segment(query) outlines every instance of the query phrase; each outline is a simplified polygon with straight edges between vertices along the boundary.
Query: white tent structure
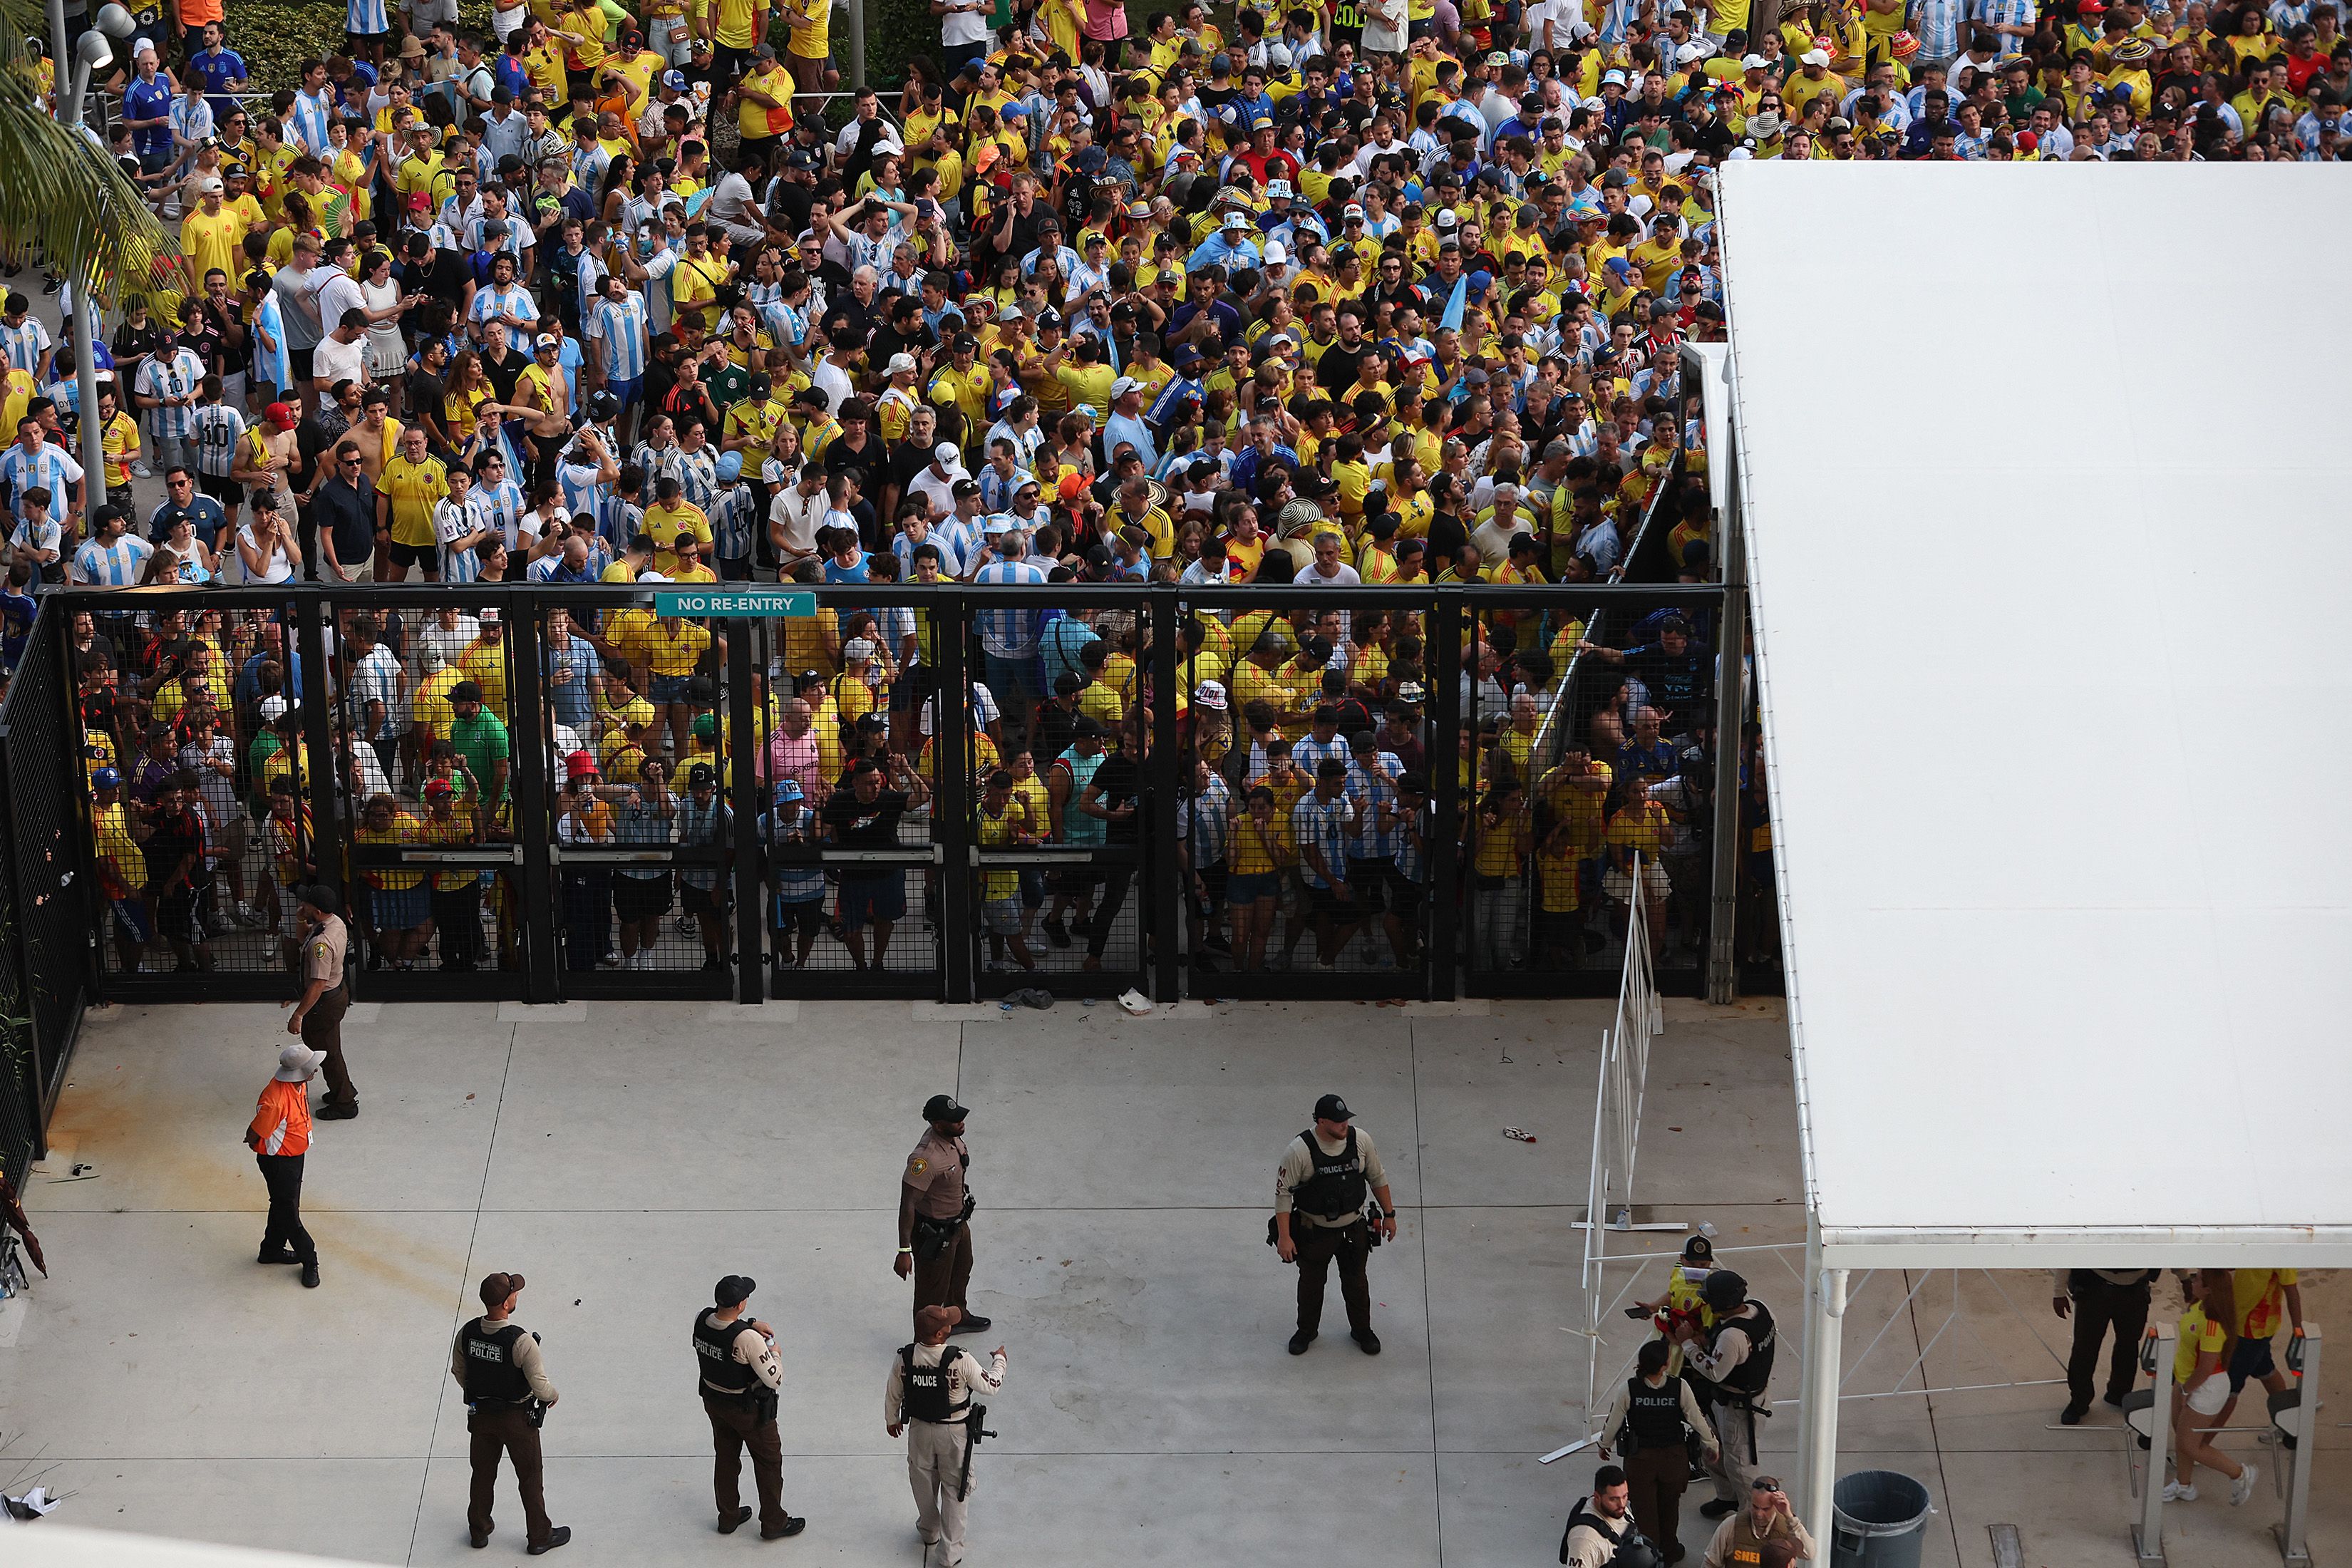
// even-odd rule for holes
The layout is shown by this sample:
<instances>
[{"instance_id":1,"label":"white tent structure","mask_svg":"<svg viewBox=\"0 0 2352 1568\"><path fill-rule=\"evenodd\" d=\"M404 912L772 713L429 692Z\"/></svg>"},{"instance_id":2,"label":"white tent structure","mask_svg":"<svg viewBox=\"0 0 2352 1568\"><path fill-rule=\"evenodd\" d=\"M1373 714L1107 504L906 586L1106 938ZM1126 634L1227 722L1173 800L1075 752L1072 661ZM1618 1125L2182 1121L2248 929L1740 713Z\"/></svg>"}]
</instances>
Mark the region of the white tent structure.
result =
<instances>
[{"instance_id":1,"label":"white tent structure","mask_svg":"<svg viewBox=\"0 0 2352 1568\"><path fill-rule=\"evenodd\" d=\"M2352 773L2352 411L2341 384L2352 322L2313 292L2352 255L2352 203L2329 165L1948 165L1738 161L1723 171L1719 203L1735 387L1736 492L1748 545L1810 1229L1802 1511L1824 1528L1835 1466L1839 1325L1847 1269L2352 1265L2352 816L2339 787Z\"/></svg>"}]
</instances>

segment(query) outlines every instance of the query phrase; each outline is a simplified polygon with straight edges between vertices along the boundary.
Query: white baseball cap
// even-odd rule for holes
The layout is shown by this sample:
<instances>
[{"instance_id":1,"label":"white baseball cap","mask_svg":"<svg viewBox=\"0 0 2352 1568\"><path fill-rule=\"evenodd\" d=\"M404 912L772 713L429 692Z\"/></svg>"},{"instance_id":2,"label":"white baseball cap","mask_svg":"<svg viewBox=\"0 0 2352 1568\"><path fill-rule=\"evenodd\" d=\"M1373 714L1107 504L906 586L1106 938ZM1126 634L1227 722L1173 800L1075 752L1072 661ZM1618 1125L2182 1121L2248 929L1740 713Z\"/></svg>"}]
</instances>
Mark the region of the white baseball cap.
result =
<instances>
[{"instance_id":1,"label":"white baseball cap","mask_svg":"<svg viewBox=\"0 0 2352 1568\"><path fill-rule=\"evenodd\" d=\"M1265 247L1264 259L1267 265L1286 265L1287 261L1287 251L1282 241L1269 241Z\"/></svg>"},{"instance_id":2,"label":"white baseball cap","mask_svg":"<svg viewBox=\"0 0 2352 1568\"><path fill-rule=\"evenodd\" d=\"M916 373L918 363L912 354L902 352L893 355L887 363L887 371L889 375Z\"/></svg>"},{"instance_id":3,"label":"white baseball cap","mask_svg":"<svg viewBox=\"0 0 2352 1568\"><path fill-rule=\"evenodd\" d=\"M958 461L960 455L960 449L954 443L942 441L935 447L932 455L935 459L943 464L952 464Z\"/></svg>"},{"instance_id":4,"label":"white baseball cap","mask_svg":"<svg viewBox=\"0 0 2352 1568\"><path fill-rule=\"evenodd\" d=\"M1134 378L1127 376L1120 376L1116 379L1110 390L1109 396L1113 403L1130 391L1145 390L1145 384Z\"/></svg>"},{"instance_id":5,"label":"white baseball cap","mask_svg":"<svg viewBox=\"0 0 2352 1568\"><path fill-rule=\"evenodd\" d=\"M1760 55L1752 53L1744 57L1740 62L1743 69L1769 69L1769 62Z\"/></svg>"},{"instance_id":6,"label":"white baseball cap","mask_svg":"<svg viewBox=\"0 0 2352 1568\"><path fill-rule=\"evenodd\" d=\"M1801 63L1808 65L1828 66L1831 58L1827 52L1819 48L1806 50L1800 58Z\"/></svg>"}]
</instances>

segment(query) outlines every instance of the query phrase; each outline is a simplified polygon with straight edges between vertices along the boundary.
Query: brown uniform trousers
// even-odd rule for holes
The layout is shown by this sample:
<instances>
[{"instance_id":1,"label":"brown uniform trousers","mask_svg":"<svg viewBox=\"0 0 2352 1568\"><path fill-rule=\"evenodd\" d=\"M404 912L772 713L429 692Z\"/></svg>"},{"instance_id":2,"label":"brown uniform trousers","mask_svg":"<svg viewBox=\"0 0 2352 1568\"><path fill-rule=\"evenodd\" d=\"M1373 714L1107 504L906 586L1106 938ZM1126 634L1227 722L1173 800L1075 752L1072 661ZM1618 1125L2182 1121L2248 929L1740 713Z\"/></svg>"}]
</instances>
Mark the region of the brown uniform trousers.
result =
<instances>
[{"instance_id":1,"label":"brown uniform trousers","mask_svg":"<svg viewBox=\"0 0 2352 1568\"><path fill-rule=\"evenodd\" d=\"M742 1453L750 1450L762 1534L771 1536L782 1530L790 1519L782 1502L781 1438L772 1405L750 1398L717 1393L706 1388L701 1395L711 1426L715 1455L714 1484L717 1510L721 1521L733 1521L740 1507L740 1487Z\"/></svg>"},{"instance_id":2,"label":"brown uniform trousers","mask_svg":"<svg viewBox=\"0 0 2352 1568\"><path fill-rule=\"evenodd\" d=\"M1641 1532L1654 1543L1669 1563L1679 1555L1678 1528L1682 1500L1689 1481L1689 1456L1685 1447L1643 1447L1627 1456L1624 1463L1630 1488L1632 1513Z\"/></svg>"},{"instance_id":3,"label":"brown uniform trousers","mask_svg":"<svg viewBox=\"0 0 2352 1568\"><path fill-rule=\"evenodd\" d=\"M1351 1334L1370 1331L1370 1305L1367 1270L1369 1249L1368 1226L1360 1220L1342 1227L1314 1225L1294 1213L1291 1230L1299 1274L1297 1294L1297 1329L1311 1334L1319 1331L1328 1266L1336 1259L1339 1267L1341 1291Z\"/></svg>"},{"instance_id":4,"label":"brown uniform trousers","mask_svg":"<svg viewBox=\"0 0 2352 1568\"><path fill-rule=\"evenodd\" d=\"M494 1495L502 1454L511 1458L525 1516L528 1545L546 1543L553 1529L543 1501L543 1467L540 1430L531 1424L529 1411L520 1407L479 1408L469 1415L471 1479L467 1521L472 1533L485 1536L492 1531Z\"/></svg>"},{"instance_id":5,"label":"brown uniform trousers","mask_svg":"<svg viewBox=\"0 0 2352 1568\"><path fill-rule=\"evenodd\" d=\"M928 1261L918 1258L915 1263L913 1310L919 1314L924 1307L933 1305L950 1306L961 1309L967 1307L968 1286L973 1265L973 1249L969 1221L960 1226L936 1256Z\"/></svg>"},{"instance_id":6,"label":"brown uniform trousers","mask_svg":"<svg viewBox=\"0 0 2352 1568\"><path fill-rule=\"evenodd\" d=\"M304 1044L312 1050L325 1054L322 1071L328 1084L327 1104L356 1107L356 1092L344 1058L340 1027L350 1005L348 987L341 984L322 994L315 1005L304 1016L300 1033Z\"/></svg>"}]
</instances>

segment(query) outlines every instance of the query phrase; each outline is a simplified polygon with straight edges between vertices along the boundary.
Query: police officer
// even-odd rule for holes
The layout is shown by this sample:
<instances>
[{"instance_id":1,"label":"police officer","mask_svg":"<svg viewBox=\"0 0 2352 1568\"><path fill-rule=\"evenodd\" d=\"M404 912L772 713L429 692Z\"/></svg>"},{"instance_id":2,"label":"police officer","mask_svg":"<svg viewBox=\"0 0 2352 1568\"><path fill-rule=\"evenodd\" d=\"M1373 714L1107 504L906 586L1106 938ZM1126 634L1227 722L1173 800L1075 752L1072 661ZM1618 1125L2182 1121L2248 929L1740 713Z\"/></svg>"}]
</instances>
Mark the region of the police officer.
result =
<instances>
[{"instance_id":1,"label":"police officer","mask_svg":"<svg viewBox=\"0 0 2352 1568\"><path fill-rule=\"evenodd\" d=\"M893 1268L901 1279L913 1276L917 1332L920 1332L919 1311L929 1305L957 1308L960 1317L950 1332L985 1332L992 1320L971 1312L966 1297L974 1256L969 1220L975 1205L965 1182L971 1153L962 1135L969 1110L948 1094L934 1094L922 1109L928 1129L908 1157L903 1176L898 1218L898 1250Z\"/></svg>"},{"instance_id":2,"label":"police officer","mask_svg":"<svg viewBox=\"0 0 2352 1568\"><path fill-rule=\"evenodd\" d=\"M886 1383L884 1415L888 1436L908 1435L908 1474L918 1510L917 1530L926 1548L926 1568L956 1568L963 1555L971 1473L971 1452L985 1407L974 1405L974 1393L994 1394L1003 1388L1007 1358L1002 1345L992 1352L985 1366L968 1351L946 1347L961 1314L952 1307L927 1306L916 1310L917 1341L901 1347L891 1363Z\"/></svg>"},{"instance_id":3,"label":"police officer","mask_svg":"<svg viewBox=\"0 0 2352 1568\"><path fill-rule=\"evenodd\" d=\"M349 1005L344 967L349 935L335 892L320 883L299 885L291 891L299 908L304 989L294 1002L286 1029L321 1055L329 1089L314 1114L320 1120L352 1119L358 1115L356 1092L344 1060L341 1027Z\"/></svg>"},{"instance_id":4,"label":"police officer","mask_svg":"<svg viewBox=\"0 0 2352 1568\"><path fill-rule=\"evenodd\" d=\"M1574 1568L1658 1568L1661 1559L1640 1532L1630 1514L1628 1480L1625 1471L1615 1464L1603 1464L1596 1469L1591 1498L1580 1498L1570 1511L1559 1550L1559 1561Z\"/></svg>"},{"instance_id":5,"label":"police officer","mask_svg":"<svg viewBox=\"0 0 2352 1568\"><path fill-rule=\"evenodd\" d=\"M452 1372L466 1394L470 1437L471 1485L467 1519L472 1547L485 1548L493 1531L492 1508L501 1454L511 1457L525 1515L528 1554L540 1555L564 1545L572 1536L571 1527L551 1525L543 1500L541 1425L544 1410L558 1402L558 1391L545 1372L537 1335L510 1321L524 1280L522 1275L494 1272L482 1279L478 1293L486 1311L459 1328L453 1345Z\"/></svg>"},{"instance_id":6,"label":"police officer","mask_svg":"<svg viewBox=\"0 0 2352 1568\"><path fill-rule=\"evenodd\" d=\"M2091 1405L2100 1349L2110 1328L2115 1335L2104 1399L2118 1408L2136 1383L2139 1341L2148 1315L2156 1270L2072 1269L2053 1273L2053 1310L2062 1320L2073 1313L2073 1342L2067 1367L2069 1402L2059 1416L2063 1425L2078 1425Z\"/></svg>"},{"instance_id":7,"label":"police officer","mask_svg":"<svg viewBox=\"0 0 2352 1568\"><path fill-rule=\"evenodd\" d=\"M739 1501L742 1453L749 1448L760 1505L761 1540L774 1540L799 1534L805 1527L806 1518L791 1516L782 1505L781 1441L777 1423L781 1367L772 1331L763 1321L745 1316L745 1306L757 1286L749 1277L729 1275L714 1286L714 1307L697 1315L692 1331L702 1402L710 1422L715 1453L714 1485L719 1533L732 1533L751 1516L752 1508Z\"/></svg>"},{"instance_id":8,"label":"police officer","mask_svg":"<svg viewBox=\"0 0 2352 1568\"><path fill-rule=\"evenodd\" d=\"M1685 1554L1678 1538L1680 1503L1690 1479L1687 1438L1693 1431L1700 1435L1711 1464L1717 1446L1705 1411L1686 1381L1674 1374L1669 1365L1673 1349L1665 1339L1653 1339L1640 1348L1635 1373L1616 1395L1601 1425L1603 1459L1622 1456L1635 1523L1671 1565Z\"/></svg>"},{"instance_id":9,"label":"police officer","mask_svg":"<svg viewBox=\"0 0 2352 1568\"><path fill-rule=\"evenodd\" d=\"M1275 1245L1282 1260L1298 1264L1297 1327L1287 1344L1290 1354L1302 1354L1318 1335L1328 1269L1334 1258L1339 1262L1342 1294L1352 1337L1366 1354L1380 1354L1381 1342L1372 1329L1366 1266L1374 1223L1385 1240L1396 1236L1396 1213L1383 1167L1369 1134L1352 1125L1354 1116L1339 1095L1326 1093L1316 1103L1313 1126L1301 1131L1286 1147L1279 1165L1275 1199ZM1377 1216L1368 1219L1363 1208L1368 1191L1379 1205Z\"/></svg>"},{"instance_id":10,"label":"police officer","mask_svg":"<svg viewBox=\"0 0 2352 1568\"><path fill-rule=\"evenodd\" d=\"M1771 1314L1762 1303L1748 1297L1745 1278L1727 1268L1711 1271L1702 1288L1702 1299L1714 1319L1705 1331L1688 1321L1677 1322L1674 1336L1685 1345L1687 1375L1708 1411L1719 1447L1716 1461L1710 1468L1718 1495L1699 1509L1706 1519L1722 1519L1748 1502L1758 1458L1755 1421L1768 1386L1777 1349L1777 1337Z\"/></svg>"}]
</instances>

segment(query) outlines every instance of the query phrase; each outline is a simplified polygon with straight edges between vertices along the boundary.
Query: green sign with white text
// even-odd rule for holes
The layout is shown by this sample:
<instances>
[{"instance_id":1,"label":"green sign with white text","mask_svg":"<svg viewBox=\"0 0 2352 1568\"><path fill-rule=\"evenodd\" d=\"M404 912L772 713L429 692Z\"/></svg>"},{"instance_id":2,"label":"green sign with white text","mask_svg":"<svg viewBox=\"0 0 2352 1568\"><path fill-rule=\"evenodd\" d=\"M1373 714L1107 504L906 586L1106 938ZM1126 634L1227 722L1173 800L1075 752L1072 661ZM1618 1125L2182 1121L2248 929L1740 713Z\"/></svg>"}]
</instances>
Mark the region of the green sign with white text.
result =
<instances>
[{"instance_id":1,"label":"green sign with white text","mask_svg":"<svg viewBox=\"0 0 2352 1568\"><path fill-rule=\"evenodd\" d=\"M818 614L815 593L804 590L791 590L717 588L703 590L657 590L655 595L656 614L659 616L709 616L813 618Z\"/></svg>"}]
</instances>

